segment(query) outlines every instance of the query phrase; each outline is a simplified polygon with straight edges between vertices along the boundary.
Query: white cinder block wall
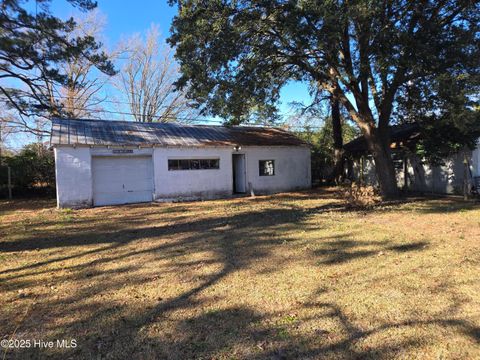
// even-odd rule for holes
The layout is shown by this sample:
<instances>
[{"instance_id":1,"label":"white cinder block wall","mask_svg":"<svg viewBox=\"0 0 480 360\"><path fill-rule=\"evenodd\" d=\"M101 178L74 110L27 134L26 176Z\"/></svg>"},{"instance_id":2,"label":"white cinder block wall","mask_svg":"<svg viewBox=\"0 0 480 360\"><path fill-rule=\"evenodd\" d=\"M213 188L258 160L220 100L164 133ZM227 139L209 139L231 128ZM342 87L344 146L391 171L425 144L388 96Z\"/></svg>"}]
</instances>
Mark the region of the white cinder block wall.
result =
<instances>
[{"instance_id":1,"label":"white cinder block wall","mask_svg":"<svg viewBox=\"0 0 480 360\"><path fill-rule=\"evenodd\" d=\"M161 201L203 199L226 197L233 193L232 153L245 154L246 164L246 175L247 189L251 187L256 194L270 193L308 188L311 186L311 172L310 149L306 147L284 146L272 147L252 146L242 147L240 151L236 152L230 147L198 147L192 148L182 147L133 149L133 153L120 155L127 156L152 155L152 159L154 175L154 190L153 199ZM93 205L93 191L92 156L120 156L113 153L113 149L101 148L57 146L55 150L57 193L57 203L59 207L87 207ZM168 171L168 159L206 159L220 158L220 170L186 170ZM259 160L275 160L275 176L259 176Z\"/></svg>"},{"instance_id":2,"label":"white cinder block wall","mask_svg":"<svg viewBox=\"0 0 480 360\"><path fill-rule=\"evenodd\" d=\"M156 148L154 152L155 200L177 200L218 198L231 195L233 191L233 177L232 154L244 154L246 161L246 172L247 190L250 183L255 193L270 193L311 187L311 174L310 151L307 147L262 147L243 147L239 152L234 152L231 147L199 148ZM168 171L168 159L196 159L220 158L220 170L202 170ZM259 176L259 160L275 160L275 176Z\"/></svg>"},{"instance_id":3,"label":"white cinder block wall","mask_svg":"<svg viewBox=\"0 0 480 360\"><path fill-rule=\"evenodd\" d=\"M93 202L92 195L91 152L89 147L56 147L54 150L55 160L57 204L58 207L69 207L76 208L92 206Z\"/></svg>"},{"instance_id":4,"label":"white cinder block wall","mask_svg":"<svg viewBox=\"0 0 480 360\"><path fill-rule=\"evenodd\" d=\"M232 149L224 147L206 148L155 148L153 157L154 169L154 178L155 190L154 199L167 201L178 200L184 200L205 199L231 195L232 191L232 166L231 157ZM168 159L220 159L219 169L201 170L184 170L168 171Z\"/></svg>"},{"instance_id":5,"label":"white cinder block wall","mask_svg":"<svg viewBox=\"0 0 480 360\"><path fill-rule=\"evenodd\" d=\"M473 151L472 156L472 164L473 172L474 176L480 176L480 140L479 138L476 149Z\"/></svg>"},{"instance_id":6,"label":"white cinder block wall","mask_svg":"<svg viewBox=\"0 0 480 360\"><path fill-rule=\"evenodd\" d=\"M292 190L307 188L311 187L311 170L310 149L305 147L246 147L244 151L238 153L245 153L246 165L247 190L250 182L255 193L269 193ZM259 160L274 160L275 163L274 176L259 176Z\"/></svg>"}]
</instances>

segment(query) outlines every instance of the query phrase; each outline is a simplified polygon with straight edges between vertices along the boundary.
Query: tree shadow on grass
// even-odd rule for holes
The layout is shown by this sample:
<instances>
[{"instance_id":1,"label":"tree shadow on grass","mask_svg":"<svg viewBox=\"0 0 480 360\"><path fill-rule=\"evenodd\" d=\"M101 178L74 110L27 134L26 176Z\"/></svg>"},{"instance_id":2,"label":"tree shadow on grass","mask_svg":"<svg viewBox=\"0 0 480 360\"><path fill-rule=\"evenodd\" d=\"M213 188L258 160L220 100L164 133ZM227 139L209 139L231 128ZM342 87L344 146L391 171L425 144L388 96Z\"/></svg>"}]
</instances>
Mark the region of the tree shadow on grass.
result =
<instances>
[{"instance_id":1,"label":"tree shadow on grass","mask_svg":"<svg viewBox=\"0 0 480 360\"><path fill-rule=\"evenodd\" d=\"M73 247L103 244L127 244L136 240L151 237L163 237L191 232L209 231L226 226L233 228L249 228L254 235L257 230L301 222L313 214L344 209L343 205L334 203L322 205L317 207L308 209L300 208L293 208L273 209L262 211L252 211L236 214L204 219L191 219L170 225L152 226L128 229L124 226L131 224L131 220L126 219L109 231L98 231L97 227L87 230L75 231L62 235L58 235L56 230L48 231L44 234L39 231L18 240L0 241L0 252L9 252L45 249L60 247Z\"/></svg>"},{"instance_id":2,"label":"tree shadow on grass","mask_svg":"<svg viewBox=\"0 0 480 360\"><path fill-rule=\"evenodd\" d=\"M49 208L55 208L56 204L55 199L49 198L36 198L32 199L24 199L6 200L0 199L0 216L8 213L12 213L16 211L22 211L43 210Z\"/></svg>"},{"instance_id":3,"label":"tree shadow on grass","mask_svg":"<svg viewBox=\"0 0 480 360\"><path fill-rule=\"evenodd\" d=\"M429 242L422 241L397 245L391 245L391 241L364 241L344 240L341 239L333 241L327 241L322 243L323 248L312 251L315 255L321 258L318 264L327 265L334 265L348 262L356 259L379 255L385 251L392 251L402 253L402 252L419 251L428 247ZM371 249L363 249L369 246L375 246L375 250Z\"/></svg>"},{"instance_id":4,"label":"tree shadow on grass","mask_svg":"<svg viewBox=\"0 0 480 360\"><path fill-rule=\"evenodd\" d=\"M460 213L465 212L476 211L480 210L480 202L466 201L456 198L443 198L439 199L433 199L422 206L415 209L418 212L422 214L437 214Z\"/></svg>"},{"instance_id":5,"label":"tree shadow on grass","mask_svg":"<svg viewBox=\"0 0 480 360\"><path fill-rule=\"evenodd\" d=\"M151 323L153 319L165 317L170 312L182 309L191 309L202 305L195 297L201 292L219 281L229 274L239 269L246 268L251 261L266 256L265 244L255 247L252 241L229 237L226 229L215 230L214 242L197 235L191 235L175 244L165 244L154 249L139 250L123 255L129 257L134 257L145 252L153 252L163 258L171 259L177 256L176 251L180 248L187 247L190 252L203 252L207 250L214 250L217 255L217 262L222 265L221 269L206 276L199 285L195 286L175 297L162 300L160 304L153 308L146 308L138 314L126 314L119 320L114 323L110 322L107 328L89 328L89 337L80 337L79 342L83 344L79 357L88 357L100 354L108 355L118 347L123 349L114 356L118 358L125 350L134 351L128 344L134 344L139 335L139 331L145 326ZM94 287L78 287L75 293L59 300L49 301L37 305L37 311L41 309L50 309L59 317L82 311L82 300L103 293L120 289L124 284L118 276L116 280L107 281ZM90 308L92 320L111 317L112 311L118 315L122 310L122 306L111 308L100 303L98 308ZM79 269L68 268L69 271L76 270L75 275L62 277L61 282L73 282L81 280L82 275ZM133 276L127 280L130 287L136 283L145 285L146 277ZM73 322L66 331L71 334L77 332L87 320L83 319L81 323ZM121 256L106 257L95 263L118 261ZM93 264L82 264L82 268L92 268ZM72 304L65 312L61 309L66 304ZM187 338L188 345L195 347L195 342L191 343ZM32 354L28 349L23 355ZM116 330L113 338L111 329ZM242 318L249 317L242 314ZM244 229L240 229L243 235ZM240 326L236 322L234 326ZM221 337L220 333L216 334Z\"/></svg>"},{"instance_id":6,"label":"tree shadow on grass","mask_svg":"<svg viewBox=\"0 0 480 360\"><path fill-rule=\"evenodd\" d=\"M461 320L445 318L422 323L415 320L399 323L387 323L371 329L361 329L349 320L349 316L333 302L304 303L299 306L317 308L321 316L340 322L346 335L334 341L319 338L318 331L300 335L286 325L279 326L268 321L274 314L260 313L247 305L207 310L205 291L235 272L248 269L253 262L266 258L286 239L282 234L290 229L298 229L310 215L325 211L342 210L335 204L327 204L311 209L272 209L264 211L255 211L211 218L193 219L171 226L151 226L141 229L121 228L100 233L89 231L57 238L35 236L16 242L1 243L0 248L3 252L76 247L86 245L106 245L99 249L89 250L8 270L2 273L14 274L7 281L18 281L18 276L36 275L50 271L41 267L72 258L79 260L77 264L65 266L67 274L55 280L59 283L66 282L79 283L75 291L59 299L40 299L35 309L37 313L59 318L81 313L81 319L73 320L57 335L61 337L70 336L78 339L79 347L71 352L43 350L23 350L14 354L23 357L44 355L60 358L71 357L82 358L100 357L111 358L170 358L174 359L227 357L238 352L238 357L252 359L274 359L334 357L349 358L390 358L401 350L418 346L416 341L399 339L395 343L362 350L355 346L358 341L386 330L401 327L423 325L438 325L458 330L478 341L479 329ZM151 277L164 271L160 266L154 273L136 274L142 267L143 255L151 256L148 261L168 261L168 270L179 273L191 271L196 261L182 259L185 254L213 254L203 261L218 264L218 270L197 277L198 281L176 295L159 301L156 305L143 307L141 302L136 303L135 312L125 304L115 303L104 297L94 303L85 304L85 300L100 295L106 295L127 285L133 287L155 282ZM355 259L374 256L379 252L361 248L366 245L380 246L378 242L358 243L352 240L325 240L323 247L315 254L322 258L321 263L330 265L346 263ZM398 245L385 242L382 251L404 252L421 250L429 244L422 242ZM100 266L121 263L124 259L136 265L118 268L101 276ZM24 325L42 330L47 319L39 317ZM135 242L146 238L158 240L148 247L135 247ZM88 271L96 282L90 286L83 283ZM181 320L171 315L177 312L190 314ZM12 320L3 330L11 333L14 324ZM93 261L86 256L94 253L98 255ZM29 282L22 282L22 286L29 286Z\"/></svg>"},{"instance_id":7,"label":"tree shadow on grass","mask_svg":"<svg viewBox=\"0 0 480 360\"><path fill-rule=\"evenodd\" d=\"M464 320L451 318L439 317L429 320L420 320L416 319L396 322L394 321L385 323L365 329L357 326L341 308L333 302L307 302L301 306L308 308L317 309L319 313L313 317L325 318L338 323L343 334L342 338L334 341L325 341L325 345L315 346L309 346L305 349L301 349L296 345L286 344L267 354L262 354L256 358L269 358L277 353L285 354L285 359L290 358L341 358L368 359L390 359L400 356L405 356L405 350L419 348L426 339L404 339L400 336L392 338L393 343L385 344L380 344L376 346L363 348L357 345L359 342L386 332L401 331L410 327L418 327L423 328L431 326L440 326L452 332L456 331L462 334L474 342L480 342L480 328ZM315 343L314 338L304 339L294 339L293 344L298 344L304 342ZM328 332L323 331L316 332L318 337L328 336ZM313 319L304 319L305 322Z\"/></svg>"},{"instance_id":8,"label":"tree shadow on grass","mask_svg":"<svg viewBox=\"0 0 480 360\"><path fill-rule=\"evenodd\" d=\"M395 332L401 333L408 328L442 327L453 333L460 333L475 342L480 341L480 328L464 320L447 318L437 318L429 320L419 320L393 321L366 328L358 327L341 308L332 302L306 302L299 307L315 309L315 314L308 318L299 318L287 323L273 323L270 319L280 317L281 313L260 313L246 306L236 306L213 310L205 310L173 323L165 312L151 318L131 316L111 325L112 329L106 329L86 338L79 338L80 346L68 354L76 358L106 357L115 359L127 356L133 359L204 359L227 358L258 359L303 359L324 358L391 359L421 347L426 343L424 338L394 336ZM339 323L338 334L333 334L321 328L314 328L300 335L296 330L301 323L320 320L324 323ZM362 347L361 343L369 339L390 332L390 341ZM27 358L31 352L27 348L20 358ZM202 303L192 302L191 306L202 308ZM103 310L107 313L116 310L108 308ZM50 353L50 357L60 357Z\"/></svg>"},{"instance_id":9,"label":"tree shadow on grass","mask_svg":"<svg viewBox=\"0 0 480 360\"><path fill-rule=\"evenodd\" d=\"M246 225L252 228L262 227L264 225L259 220L259 216L267 218L267 223L273 223L272 219L281 222L288 222L293 217L288 214L289 210L273 210L266 213L261 212L241 214L230 216L215 217L210 219L195 219L170 225L148 226L141 228L128 229L128 221L122 223L112 230L98 231L97 227L85 231L69 233L64 235L57 235L55 231L47 232L46 236L40 233L33 234L29 237L25 237L21 239L13 241L4 241L0 242L0 252L24 251L62 247L73 247L104 244L127 244L136 240L151 237L165 237L173 235L179 235L183 233L199 231L210 231L216 228L230 224Z\"/></svg>"}]
</instances>

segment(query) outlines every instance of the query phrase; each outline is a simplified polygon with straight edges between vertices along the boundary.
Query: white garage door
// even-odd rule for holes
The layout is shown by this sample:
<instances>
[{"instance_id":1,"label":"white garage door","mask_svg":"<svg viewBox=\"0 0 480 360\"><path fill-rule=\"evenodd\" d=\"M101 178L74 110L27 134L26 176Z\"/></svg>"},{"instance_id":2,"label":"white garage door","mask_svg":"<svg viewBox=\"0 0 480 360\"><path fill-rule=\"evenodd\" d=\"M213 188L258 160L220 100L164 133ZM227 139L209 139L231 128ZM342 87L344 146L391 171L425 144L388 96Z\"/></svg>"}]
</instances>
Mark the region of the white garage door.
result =
<instances>
[{"instance_id":1,"label":"white garage door","mask_svg":"<svg viewBox=\"0 0 480 360\"><path fill-rule=\"evenodd\" d=\"M92 157L93 192L94 206L147 202L152 201L153 193L153 169L151 157Z\"/></svg>"}]
</instances>

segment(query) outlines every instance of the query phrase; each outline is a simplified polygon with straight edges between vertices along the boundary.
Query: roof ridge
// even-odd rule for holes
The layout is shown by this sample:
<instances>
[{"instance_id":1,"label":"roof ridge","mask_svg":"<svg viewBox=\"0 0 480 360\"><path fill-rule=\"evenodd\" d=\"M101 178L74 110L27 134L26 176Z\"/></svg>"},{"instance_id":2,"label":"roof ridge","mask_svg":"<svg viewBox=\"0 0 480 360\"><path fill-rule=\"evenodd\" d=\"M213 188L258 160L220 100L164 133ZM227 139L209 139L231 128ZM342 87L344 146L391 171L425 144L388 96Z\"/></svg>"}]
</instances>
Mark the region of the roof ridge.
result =
<instances>
[{"instance_id":1,"label":"roof ridge","mask_svg":"<svg viewBox=\"0 0 480 360\"><path fill-rule=\"evenodd\" d=\"M51 121L64 122L73 121L77 121L86 122L84 121L93 122L116 123L134 124L144 126L150 125L161 126L169 125L173 126L192 127L208 127L236 129L275 129L288 132L289 131L279 126L257 126L252 124L244 125L207 124L195 124L175 122L142 122L122 120L95 119L85 118L52 118Z\"/></svg>"}]
</instances>

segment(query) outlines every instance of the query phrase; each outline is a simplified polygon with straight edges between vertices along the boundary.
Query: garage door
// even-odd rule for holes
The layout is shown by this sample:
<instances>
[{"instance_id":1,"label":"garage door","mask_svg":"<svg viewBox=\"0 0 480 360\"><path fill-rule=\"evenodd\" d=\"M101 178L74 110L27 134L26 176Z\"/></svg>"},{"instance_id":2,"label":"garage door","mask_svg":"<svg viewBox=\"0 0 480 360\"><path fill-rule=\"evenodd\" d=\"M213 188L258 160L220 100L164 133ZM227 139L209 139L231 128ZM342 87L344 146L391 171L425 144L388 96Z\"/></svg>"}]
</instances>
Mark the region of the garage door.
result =
<instances>
[{"instance_id":1,"label":"garage door","mask_svg":"<svg viewBox=\"0 0 480 360\"><path fill-rule=\"evenodd\" d=\"M151 157L92 157L93 192L94 206L147 202L152 201L153 193L153 169Z\"/></svg>"}]
</instances>

